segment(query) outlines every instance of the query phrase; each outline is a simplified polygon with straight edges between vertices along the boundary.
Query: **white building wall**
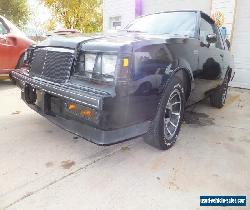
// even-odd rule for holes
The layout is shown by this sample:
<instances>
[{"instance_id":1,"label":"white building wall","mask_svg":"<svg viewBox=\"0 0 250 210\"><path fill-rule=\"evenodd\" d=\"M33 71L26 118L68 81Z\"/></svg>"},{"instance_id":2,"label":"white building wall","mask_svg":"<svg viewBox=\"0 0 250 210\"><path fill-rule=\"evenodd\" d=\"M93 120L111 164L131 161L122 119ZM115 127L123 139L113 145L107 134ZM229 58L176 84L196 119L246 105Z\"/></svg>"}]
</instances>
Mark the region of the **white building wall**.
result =
<instances>
[{"instance_id":1,"label":"white building wall","mask_svg":"<svg viewBox=\"0 0 250 210\"><path fill-rule=\"evenodd\" d=\"M250 89L250 56L249 52L250 46L250 1L248 0L238 0L236 7L235 21L232 40L232 50L231 50L234 56L235 66L235 77L232 83L232 86Z\"/></svg>"},{"instance_id":2,"label":"white building wall","mask_svg":"<svg viewBox=\"0 0 250 210\"><path fill-rule=\"evenodd\" d=\"M164 11L171 10L201 10L209 14L210 14L211 8L211 0L142 0L143 14L147 14L151 13ZM121 19L122 27L126 26L128 23L135 19L135 0L103 0L103 15L104 15L103 19L104 31L111 29L110 26L110 18L115 17L121 16Z\"/></svg>"},{"instance_id":3,"label":"white building wall","mask_svg":"<svg viewBox=\"0 0 250 210\"><path fill-rule=\"evenodd\" d=\"M133 20L135 19L135 0L103 0L103 25L104 31L110 30L110 18L115 17L121 17L121 25L122 29L124 27Z\"/></svg>"},{"instance_id":4,"label":"white building wall","mask_svg":"<svg viewBox=\"0 0 250 210\"><path fill-rule=\"evenodd\" d=\"M203 10L201 11L208 13L210 16L211 6L211 0L144 0L143 3L143 8L144 14L148 14L158 12L172 10Z\"/></svg>"},{"instance_id":5,"label":"white building wall","mask_svg":"<svg viewBox=\"0 0 250 210\"><path fill-rule=\"evenodd\" d=\"M232 27L234 18L235 4L236 0L212 0L212 9L211 14L215 13L215 12L219 11L223 13L225 18L224 23L224 25L227 29L228 38L230 39L231 35Z\"/></svg>"}]
</instances>

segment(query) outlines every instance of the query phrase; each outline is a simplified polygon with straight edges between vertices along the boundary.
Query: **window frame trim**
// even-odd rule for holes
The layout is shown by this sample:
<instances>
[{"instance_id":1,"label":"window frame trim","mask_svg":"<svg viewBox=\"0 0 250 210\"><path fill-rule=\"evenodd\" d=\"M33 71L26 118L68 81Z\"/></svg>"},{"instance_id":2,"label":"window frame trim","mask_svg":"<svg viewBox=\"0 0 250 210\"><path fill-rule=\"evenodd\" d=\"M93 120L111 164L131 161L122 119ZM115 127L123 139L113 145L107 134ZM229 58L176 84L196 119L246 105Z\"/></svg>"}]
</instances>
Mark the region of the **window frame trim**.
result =
<instances>
[{"instance_id":1,"label":"window frame trim","mask_svg":"<svg viewBox=\"0 0 250 210\"><path fill-rule=\"evenodd\" d=\"M199 26L198 37L200 38L198 38L201 43L201 25L202 19L206 21L206 22L212 26L213 31L213 33L215 29L218 32L221 44L222 48L220 48L216 47L216 42L215 44L215 48L222 50L225 50L225 44L219 29L216 26L214 21L211 17L206 14L202 12L200 12L199 19ZM215 34L217 35L216 32Z\"/></svg>"},{"instance_id":2,"label":"window frame trim","mask_svg":"<svg viewBox=\"0 0 250 210\"><path fill-rule=\"evenodd\" d=\"M5 28L6 29L6 33L4 34L1 35L5 35L9 33L10 33L10 29L6 23L5 23L4 19L0 17L0 21Z\"/></svg>"}]
</instances>

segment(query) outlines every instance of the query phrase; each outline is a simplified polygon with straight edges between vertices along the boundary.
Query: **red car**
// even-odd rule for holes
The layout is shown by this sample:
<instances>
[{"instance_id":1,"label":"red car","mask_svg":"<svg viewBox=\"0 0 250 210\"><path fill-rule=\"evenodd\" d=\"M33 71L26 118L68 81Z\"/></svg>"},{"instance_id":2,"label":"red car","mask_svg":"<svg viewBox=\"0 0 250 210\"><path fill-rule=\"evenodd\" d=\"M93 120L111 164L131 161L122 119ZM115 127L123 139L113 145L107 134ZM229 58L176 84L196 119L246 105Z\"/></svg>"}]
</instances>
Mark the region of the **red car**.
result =
<instances>
[{"instance_id":1,"label":"red car","mask_svg":"<svg viewBox=\"0 0 250 210\"><path fill-rule=\"evenodd\" d=\"M20 31L20 30L4 17L0 16L0 80L7 79L11 78L9 77L11 70L15 69L20 67L23 60L24 53L27 48L34 43L33 41L26 37L24 33Z\"/></svg>"}]
</instances>

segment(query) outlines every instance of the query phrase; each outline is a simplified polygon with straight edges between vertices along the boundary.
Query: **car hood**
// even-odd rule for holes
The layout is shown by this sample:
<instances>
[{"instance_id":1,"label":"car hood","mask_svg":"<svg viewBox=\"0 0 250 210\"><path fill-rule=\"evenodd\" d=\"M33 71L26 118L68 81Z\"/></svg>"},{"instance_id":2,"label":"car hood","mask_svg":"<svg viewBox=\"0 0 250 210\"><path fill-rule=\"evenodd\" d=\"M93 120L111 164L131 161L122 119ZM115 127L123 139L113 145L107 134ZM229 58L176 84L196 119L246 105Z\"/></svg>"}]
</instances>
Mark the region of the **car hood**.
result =
<instances>
[{"instance_id":1,"label":"car hood","mask_svg":"<svg viewBox=\"0 0 250 210\"><path fill-rule=\"evenodd\" d=\"M49 38L38 44L38 47L45 47L49 46L56 47L62 47L82 50L87 51L89 50L94 51L118 51L122 46L125 50L130 51L133 46L138 45L146 45L164 43L178 42L182 42L188 37L177 35L172 35L168 34L164 35L152 35L144 33L140 33L132 32L120 31L122 32L110 33L101 34L81 35L72 35L60 36L56 35Z\"/></svg>"}]
</instances>

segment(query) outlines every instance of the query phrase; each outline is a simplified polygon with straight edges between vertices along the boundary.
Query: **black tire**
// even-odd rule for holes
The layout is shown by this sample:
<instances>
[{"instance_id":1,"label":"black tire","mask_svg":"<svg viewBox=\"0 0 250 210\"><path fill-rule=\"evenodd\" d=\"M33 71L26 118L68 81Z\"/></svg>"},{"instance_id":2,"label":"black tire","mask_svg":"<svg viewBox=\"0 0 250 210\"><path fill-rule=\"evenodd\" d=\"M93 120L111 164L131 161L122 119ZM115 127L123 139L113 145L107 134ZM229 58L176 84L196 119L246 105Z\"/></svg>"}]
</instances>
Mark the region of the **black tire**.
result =
<instances>
[{"instance_id":1,"label":"black tire","mask_svg":"<svg viewBox=\"0 0 250 210\"><path fill-rule=\"evenodd\" d=\"M145 137L146 142L161 150L166 150L172 147L176 141L179 133L180 132L181 124L183 119L185 102L185 94L184 89L183 87L187 84L183 84L183 83L179 78L175 77L173 77L166 87L159 104L155 118L152 123L148 132ZM167 125L171 122L171 118L170 118L168 123L166 123L166 114L167 112L169 116L172 116L173 109L172 105L171 111L167 108L167 104L170 104L170 99L171 101L175 99L180 98L180 107L177 109L180 110L179 118L178 123L176 119L176 127L172 127L176 130L171 134L170 131L167 136L166 134L166 130L168 126L164 126L167 124ZM174 93L178 93L177 95L173 97Z\"/></svg>"},{"instance_id":2,"label":"black tire","mask_svg":"<svg viewBox=\"0 0 250 210\"><path fill-rule=\"evenodd\" d=\"M210 97L210 103L212 107L215 107L220 109L221 108L225 105L226 98L227 96L228 88L229 78L228 73L225 77L223 84L214 92L212 94Z\"/></svg>"}]
</instances>

